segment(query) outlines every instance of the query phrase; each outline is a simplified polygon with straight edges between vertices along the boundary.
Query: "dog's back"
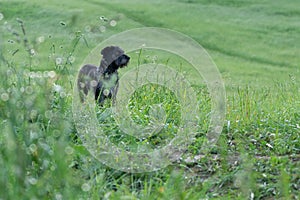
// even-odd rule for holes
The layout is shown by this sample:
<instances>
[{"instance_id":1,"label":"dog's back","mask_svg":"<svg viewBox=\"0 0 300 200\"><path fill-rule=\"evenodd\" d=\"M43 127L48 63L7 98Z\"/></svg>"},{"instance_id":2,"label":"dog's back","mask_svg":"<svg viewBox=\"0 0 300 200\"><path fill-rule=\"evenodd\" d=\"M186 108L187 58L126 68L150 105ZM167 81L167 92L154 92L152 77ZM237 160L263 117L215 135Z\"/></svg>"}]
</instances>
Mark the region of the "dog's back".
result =
<instances>
[{"instance_id":1,"label":"dog's back","mask_svg":"<svg viewBox=\"0 0 300 200\"><path fill-rule=\"evenodd\" d=\"M89 64L87 64L82 67L79 72L77 82L77 86L79 90L79 92L80 98L83 103L84 99L84 95L87 95L89 90L95 92L95 90L97 86L99 80L98 80L101 73L99 68L93 65Z\"/></svg>"}]
</instances>

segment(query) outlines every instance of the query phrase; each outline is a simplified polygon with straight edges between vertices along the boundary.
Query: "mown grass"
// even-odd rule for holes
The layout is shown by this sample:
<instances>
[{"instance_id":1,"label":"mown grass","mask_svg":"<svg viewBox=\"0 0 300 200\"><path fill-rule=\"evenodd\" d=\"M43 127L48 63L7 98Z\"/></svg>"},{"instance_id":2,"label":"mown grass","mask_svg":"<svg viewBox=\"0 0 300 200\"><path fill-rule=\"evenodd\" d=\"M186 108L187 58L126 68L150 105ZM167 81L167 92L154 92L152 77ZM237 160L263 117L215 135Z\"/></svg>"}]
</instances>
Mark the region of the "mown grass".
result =
<instances>
[{"instance_id":1,"label":"mown grass","mask_svg":"<svg viewBox=\"0 0 300 200\"><path fill-rule=\"evenodd\" d=\"M41 1L0 1L0 12L4 17L0 22L1 27L0 60L1 65L0 96L0 167L0 199L180 199L299 199L300 181L300 144L299 140L300 130L299 50L299 5L294 1L208 1L204 0L143 2L139 1L105 1L54 1L46 6ZM207 49L219 68L226 84L227 94L227 111L225 125L217 145L205 156L199 153L208 125L206 117L198 126L202 128L193 144L189 146L181 159L173 163L168 167L155 172L136 174L127 173L112 169L92 157L82 144L76 133L72 113L72 89L78 68L89 51L105 38L124 30L144 26L156 26L170 28L184 33L196 40ZM162 145L173 137L180 122L180 105L171 90L155 85L148 85L135 92L129 104L134 122L146 125L149 121L150 105L160 103L165 109L168 125L163 134L140 141L121 132L112 118L106 118L106 133L114 143L132 150L138 145L148 143L154 148ZM128 69L135 67L139 59L144 63L163 63L187 73L191 80L195 78L183 61L167 62L168 56L158 52L145 52L140 55L131 55L133 60ZM192 85L197 92L197 100L204 116L209 116L210 104L210 97L204 86ZM117 20L117 26L110 26L110 19ZM101 15L109 20L100 19Z\"/></svg>"}]
</instances>

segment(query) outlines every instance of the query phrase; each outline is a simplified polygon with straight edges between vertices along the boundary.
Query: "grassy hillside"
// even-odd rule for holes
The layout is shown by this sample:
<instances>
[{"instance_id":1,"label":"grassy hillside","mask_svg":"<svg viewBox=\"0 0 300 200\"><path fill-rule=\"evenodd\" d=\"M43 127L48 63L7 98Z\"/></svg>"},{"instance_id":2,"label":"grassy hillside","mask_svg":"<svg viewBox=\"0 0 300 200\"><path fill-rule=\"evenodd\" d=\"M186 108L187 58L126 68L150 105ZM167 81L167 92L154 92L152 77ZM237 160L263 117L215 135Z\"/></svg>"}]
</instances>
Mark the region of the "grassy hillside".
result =
<instances>
[{"instance_id":1,"label":"grassy hillside","mask_svg":"<svg viewBox=\"0 0 300 200\"><path fill-rule=\"evenodd\" d=\"M0 189L0 199L262 199L299 199L300 183L300 82L300 2L292 0L283 1L259 0L248 1L168 0L141 1L135 0L123 1L117 0L107 1L101 0L33 1L0 1L0 122ZM159 27L171 29L185 34L196 41L205 48L219 69L225 84L227 95L225 124L220 138L216 146L205 155L201 154L199 150L205 140L205 134L208 128L211 104L210 95L202 85L193 85L201 111L197 138L187 149L182 157L166 168L154 172L135 174L118 171L102 164L87 151L77 133L72 113L73 86L80 66L90 51L107 38L120 32L139 27ZM135 150L144 145L150 148L159 148L176 135L180 121L180 106L174 94L164 88L152 85L143 87L134 94L129 103L130 112L134 121L142 125L149 123L152 104L162 103L168 122L160 136L139 140L125 134L119 128L113 118L99 119L99 123L104 123L103 129L114 144L125 149ZM168 63L183 71L192 81L198 78L184 61L170 59L169 55L159 51L130 52L132 59L131 63L121 74L132 69L139 63Z\"/></svg>"}]
</instances>

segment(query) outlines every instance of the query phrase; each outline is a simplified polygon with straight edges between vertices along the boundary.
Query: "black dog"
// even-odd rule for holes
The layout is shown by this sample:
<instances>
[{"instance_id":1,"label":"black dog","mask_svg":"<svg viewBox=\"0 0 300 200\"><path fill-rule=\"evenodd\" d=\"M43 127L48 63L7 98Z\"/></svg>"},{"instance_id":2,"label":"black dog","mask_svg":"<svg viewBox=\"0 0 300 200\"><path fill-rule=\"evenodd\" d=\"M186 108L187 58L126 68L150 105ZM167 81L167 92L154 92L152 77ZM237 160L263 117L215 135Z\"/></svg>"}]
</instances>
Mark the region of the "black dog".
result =
<instances>
[{"instance_id":1,"label":"black dog","mask_svg":"<svg viewBox=\"0 0 300 200\"><path fill-rule=\"evenodd\" d=\"M88 93L89 91L93 91L95 95L95 99L101 106L106 98L112 98L116 95L118 87L118 79L119 81L118 73L118 69L127 66L130 59L130 57L126 55L122 49L116 46L110 46L105 48L101 51L102 57L101 62L99 67L94 66L89 64L85 65L80 69L78 77L77 84L79 91L81 101L84 102L84 98Z\"/></svg>"}]
</instances>

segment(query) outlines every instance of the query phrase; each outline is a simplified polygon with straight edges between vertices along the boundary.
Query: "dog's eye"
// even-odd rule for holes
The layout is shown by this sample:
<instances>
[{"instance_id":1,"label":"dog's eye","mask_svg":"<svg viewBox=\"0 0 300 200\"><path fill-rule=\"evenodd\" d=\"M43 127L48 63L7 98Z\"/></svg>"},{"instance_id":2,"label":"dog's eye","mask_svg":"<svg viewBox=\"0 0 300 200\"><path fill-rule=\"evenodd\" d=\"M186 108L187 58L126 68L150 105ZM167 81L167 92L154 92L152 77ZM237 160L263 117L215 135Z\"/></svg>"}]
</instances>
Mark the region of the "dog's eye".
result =
<instances>
[{"instance_id":1,"label":"dog's eye","mask_svg":"<svg viewBox=\"0 0 300 200\"><path fill-rule=\"evenodd\" d=\"M121 57L118 57L118 61L121 62L122 62L123 58L123 56L119 56Z\"/></svg>"}]
</instances>

